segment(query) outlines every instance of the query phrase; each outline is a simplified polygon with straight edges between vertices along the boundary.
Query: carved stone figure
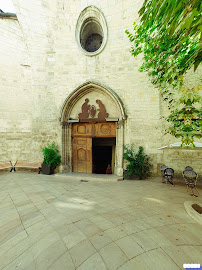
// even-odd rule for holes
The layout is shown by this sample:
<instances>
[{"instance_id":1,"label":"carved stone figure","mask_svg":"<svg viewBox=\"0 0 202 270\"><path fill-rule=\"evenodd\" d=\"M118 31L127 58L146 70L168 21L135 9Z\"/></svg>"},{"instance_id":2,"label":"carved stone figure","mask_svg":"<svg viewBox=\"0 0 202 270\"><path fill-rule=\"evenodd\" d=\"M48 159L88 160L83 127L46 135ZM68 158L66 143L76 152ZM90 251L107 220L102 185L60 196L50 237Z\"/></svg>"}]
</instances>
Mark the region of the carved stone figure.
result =
<instances>
[{"instance_id":1,"label":"carved stone figure","mask_svg":"<svg viewBox=\"0 0 202 270\"><path fill-rule=\"evenodd\" d=\"M86 98L84 103L83 104L81 108L82 109L82 113L79 113L79 118L80 120L85 119L87 119L89 117L89 113L90 105L88 105L89 100L90 99Z\"/></svg>"},{"instance_id":2,"label":"carved stone figure","mask_svg":"<svg viewBox=\"0 0 202 270\"><path fill-rule=\"evenodd\" d=\"M99 121L97 122L105 121L106 119L109 115L106 111L104 104L99 100L96 100L96 102L99 106L99 109L95 109L97 108L93 105L89 105L89 99L87 98L86 97L85 101L81 107L82 112L78 114L79 120L79 121L83 122L87 121L92 122ZM98 110L98 115L96 119L95 117L96 113Z\"/></svg>"},{"instance_id":3,"label":"carved stone figure","mask_svg":"<svg viewBox=\"0 0 202 270\"><path fill-rule=\"evenodd\" d=\"M96 112L96 108L93 104L91 107L90 105L90 115L93 119L95 116Z\"/></svg>"},{"instance_id":4,"label":"carved stone figure","mask_svg":"<svg viewBox=\"0 0 202 270\"><path fill-rule=\"evenodd\" d=\"M106 111L104 104L99 100L96 100L96 102L99 106L98 112L99 111L98 115L98 119L103 120L105 120L108 116L109 115Z\"/></svg>"}]
</instances>

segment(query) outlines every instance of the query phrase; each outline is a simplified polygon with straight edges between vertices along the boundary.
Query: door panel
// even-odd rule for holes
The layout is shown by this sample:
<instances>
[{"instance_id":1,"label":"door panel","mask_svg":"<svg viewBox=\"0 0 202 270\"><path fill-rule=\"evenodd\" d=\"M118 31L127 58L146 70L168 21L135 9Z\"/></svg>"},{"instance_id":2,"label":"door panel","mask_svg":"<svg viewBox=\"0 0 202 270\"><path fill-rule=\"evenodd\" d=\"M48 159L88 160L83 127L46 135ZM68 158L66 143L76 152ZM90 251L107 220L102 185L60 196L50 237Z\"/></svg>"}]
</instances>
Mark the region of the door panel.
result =
<instances>
[{"instance_id":1,"label":"door panel","mask_svg":"<svg viewBox=\"0 0 202 270\"><path fill-rule=\"evenodd\" d=\"M87 123L78 123L77 125L77 123L73 125L72 134L72 136L87 137L92 137L94 132L93 133L94 128L93 124Z\"/></svg>"},{"instance_id":2,"label":"door panel","mask_svg":"<svg viewBox=\"0 0 202 270\"><path fill-rule=\"evenodd\" d=\"M103 123L96 123L95 126L95 137L116 137L116 124L113 122L105 122Z\"/></svg>"},{"instance_id":3,"label":"door panel","mask_svg":"<svg viewBox=\"0 0 202 270\"><path fill-rule=\"evenodd\" d=\"M116 123L114 122L103 122L99 123L77 123L73 125L72 134L73 137L77 136L82 137L116 137Z\"/></svg>"},{"instance_id":4,"label":"door panel","mask_svg":"<svg viewBox=\"0 0 202 270\"><path fill-rule=\"evenodd\" d=\"M73 172L88 173L92 173L92 138L78 137L73 137Z\"/></svg>"}]
</instances>

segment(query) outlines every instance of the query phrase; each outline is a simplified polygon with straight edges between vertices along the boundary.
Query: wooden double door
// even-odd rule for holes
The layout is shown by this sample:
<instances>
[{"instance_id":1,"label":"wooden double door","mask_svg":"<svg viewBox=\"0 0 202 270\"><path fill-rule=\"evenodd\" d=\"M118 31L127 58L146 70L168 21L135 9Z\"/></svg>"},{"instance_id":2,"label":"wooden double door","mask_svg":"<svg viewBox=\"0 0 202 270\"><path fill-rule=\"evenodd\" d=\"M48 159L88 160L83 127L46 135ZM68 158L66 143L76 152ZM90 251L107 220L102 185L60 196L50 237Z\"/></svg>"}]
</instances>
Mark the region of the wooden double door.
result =
<instances>
[{"instance_id":1,"label":"wooden double door","mask_svg":"<svg viewBox=\"0 0 202 270\"><path fill-rule=\"evenodd\" d=\"M92 153L92 142L93 138L111 138L116 137L116 123L114 122L105 122L101 123L77 123L73 124L72 131L72 156L73 172L88 173L92 173L93 164Z\"/></svg>"}]
</instances>

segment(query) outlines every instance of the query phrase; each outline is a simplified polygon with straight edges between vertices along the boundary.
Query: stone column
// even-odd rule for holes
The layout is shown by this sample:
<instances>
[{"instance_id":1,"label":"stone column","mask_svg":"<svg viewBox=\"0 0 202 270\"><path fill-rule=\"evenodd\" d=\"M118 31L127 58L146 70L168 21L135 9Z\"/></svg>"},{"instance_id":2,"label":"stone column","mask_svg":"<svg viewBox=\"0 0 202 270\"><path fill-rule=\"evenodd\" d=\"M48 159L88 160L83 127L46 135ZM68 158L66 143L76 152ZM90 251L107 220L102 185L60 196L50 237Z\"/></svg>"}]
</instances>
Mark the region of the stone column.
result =
<instances>
[{"instance_id":1,"label":"stone column","mask_svg":"<svg viewBox=\"0 0 202 270\"><path fill-rule=\"evenodd\" d=\"M68 172L72 172L72 123L69 123L68 125L68 129L67 133L68 131L67 138L67 148L66 146L67 152L67 164Z\"/></svg>"},{"instance_id":2,"label":"stone column","mask_svg":"<svg viewBox=\"0 0 202 270\"><path fill-rule=\"evenodd\" d=\"M67 144L68 140L67 142L68 136L68 123L66 122L62 122L62 172L68 171L67 170L68 161L67 156L67 149L68 151L67 147L68 143Z\"/></svg>"},{"instance_id":3,"label":"stone column","mask_svg":"<svg viewBox=\"0 0 202 270\"><path fill-rule=\"evenodd\" d=\"M117 122L116 137L116 155L115 170L115 174L119 176L123 176L123 156L124 138L124 122L125 121L121 120Z\"/></svg>"}]
</instances>

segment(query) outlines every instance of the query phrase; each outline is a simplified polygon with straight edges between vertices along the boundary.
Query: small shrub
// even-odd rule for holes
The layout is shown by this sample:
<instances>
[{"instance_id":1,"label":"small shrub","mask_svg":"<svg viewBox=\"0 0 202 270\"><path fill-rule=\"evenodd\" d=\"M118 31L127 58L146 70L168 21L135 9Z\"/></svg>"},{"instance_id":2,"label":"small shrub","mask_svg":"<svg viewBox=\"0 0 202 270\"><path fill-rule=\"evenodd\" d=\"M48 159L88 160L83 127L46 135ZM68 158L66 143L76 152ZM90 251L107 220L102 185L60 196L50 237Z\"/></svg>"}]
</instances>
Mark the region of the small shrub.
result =
<instances>
[{"instance_id":1,"label":"small shrub","mask_svg":"<svg viewBox=\"0 0 202 270\"><path fill-rule=\"evenodd\" d=\"M43 151L44 160L43 162L47 164L48 164L49 168L51 165L53 169L58 165L59 165L61 161L61 156L59 154L58 146L54 144L56 143L54 142L51 144L46 145L48 146L41 147L42 153Z\"/></svg>"},{"instance_id":2,"label":"small shrub","mask_svg":"<svg viewBox=\"0 0 202 270\"><path fill-rule=\"evenodd\" d=\"M144 179L149 176L151 175L151 170L150 170L152 166L149 162L150 157L149 157L143 153L143 148L144 147L140 146L138 151L136 154L134 150L134 146L133 144L129 147L125 146L124 149L124 156L123 154L124 159L128 161L129 163L127 166L126 178L127 177L129 178L132 174L133 173L136 175L140 176L140 179Z\"/></svg>"}]
</instances>

